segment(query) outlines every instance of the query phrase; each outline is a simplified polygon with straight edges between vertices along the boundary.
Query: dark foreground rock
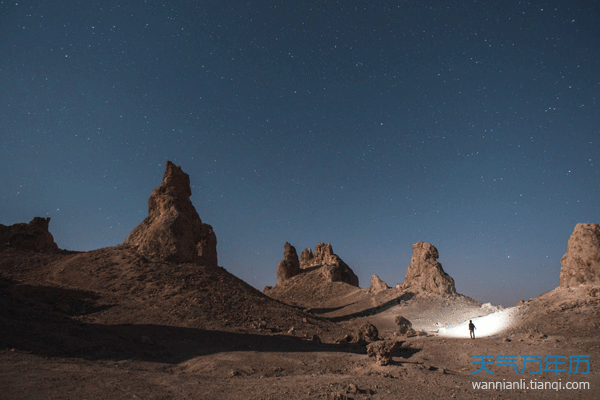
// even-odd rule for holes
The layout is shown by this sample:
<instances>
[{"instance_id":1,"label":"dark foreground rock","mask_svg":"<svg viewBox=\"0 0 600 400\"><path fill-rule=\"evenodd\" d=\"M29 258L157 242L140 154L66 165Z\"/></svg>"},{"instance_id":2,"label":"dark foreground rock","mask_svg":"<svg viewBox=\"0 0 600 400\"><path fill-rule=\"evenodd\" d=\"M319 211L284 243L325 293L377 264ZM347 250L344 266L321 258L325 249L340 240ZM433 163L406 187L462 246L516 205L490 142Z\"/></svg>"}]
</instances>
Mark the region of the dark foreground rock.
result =
<instances>
[{"instance_id":1,"label":"dark foreground rock","mask_svg":"<svg viewBox=\"0 0 600 400\"><path fill-rule=\"evenodd\" d=\"M55 242L53 237L48 228L49 226L50 218L35 217L30 223L19 223L8 226L0 224L0 246L9 246L25 250L29 250L39 252L52 252L60 250Z\"/></svg>"}]
</instances>

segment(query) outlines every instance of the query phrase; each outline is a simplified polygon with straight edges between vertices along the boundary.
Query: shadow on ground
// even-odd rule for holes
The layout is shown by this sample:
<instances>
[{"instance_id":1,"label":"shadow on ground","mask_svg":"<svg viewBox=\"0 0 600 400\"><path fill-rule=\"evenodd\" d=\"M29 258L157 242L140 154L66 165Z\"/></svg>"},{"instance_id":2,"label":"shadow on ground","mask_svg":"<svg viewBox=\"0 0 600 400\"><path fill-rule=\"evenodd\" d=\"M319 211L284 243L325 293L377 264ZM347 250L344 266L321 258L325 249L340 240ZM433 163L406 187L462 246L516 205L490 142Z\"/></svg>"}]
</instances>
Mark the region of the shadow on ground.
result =
<instances>
[{"instance_id":1,"label":"shadow on ground","mask_svg":"<svg viewBox=\"0 0 600 400\"><path fill-rule=\"evenodd\" d=\"M6 277L0 277L0 349L11 349L51 357L73 357L91 360L116 360L133 359L145 361L176 364L200 356L232 351L275 352L337 352L367 354L364 346L347 343L326 343L288 335L269 335L209 330L186 327L155 325L136 325L132 324L114 325L81 322L75 317L93 313L103 308L94 305L95 293L62 288L16 284ZM409 357L415 353L408 349L404 356Z\"/></svg>"},{"instance_id":2,"label":"shadow on ground","mask_svg":"<svg viewBox=\"0 0 600 400\"><path fill-rule=\"evenodd\" d=\"M413 298L415 294L411 292L406 292L400 296L392 299L380 305L349 314L337 317L329 317L328 319L333 322L337 322L348 321L356 318L369 316L381 313L393 307L399 305L403 301L407 301Z\"/></svg>"}]
</instances>

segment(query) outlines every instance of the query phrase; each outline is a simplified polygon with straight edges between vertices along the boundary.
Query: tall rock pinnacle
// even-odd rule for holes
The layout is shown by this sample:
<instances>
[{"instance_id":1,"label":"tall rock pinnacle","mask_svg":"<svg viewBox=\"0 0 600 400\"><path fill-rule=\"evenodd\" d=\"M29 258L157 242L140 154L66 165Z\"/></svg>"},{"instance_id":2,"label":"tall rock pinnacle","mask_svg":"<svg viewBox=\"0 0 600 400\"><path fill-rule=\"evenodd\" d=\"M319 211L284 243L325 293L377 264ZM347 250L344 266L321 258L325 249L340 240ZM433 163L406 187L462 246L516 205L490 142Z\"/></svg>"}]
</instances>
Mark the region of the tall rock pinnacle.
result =
<instances>
[{"instance_id":1,"label":"tall rock pinnacle","mask_svg":"<svg viewBox=\"0 0 600 400\"><path fill-rule=\"evenodd\" d=\"M300 273L300 265L297 253L295 247L286 242L284 246L285 248L284 255L284 259L279 262L277 269L278 284L281 284L288 279Z\"/></svg>"},{"instance_id":2,"label":"tall rock pinnacle","mask_svg":"<svg viewBox=\"0 0 600 400\"><path fill-rule=\"evenodd\" d=\"M431 293L444 294L456 294L454 279L444 272L441 264L436 260L439 256L438 250L432 244L419 241L412 246L413 250L413 254L405 276L403 287Z\"/></svg>"},{"instance_id":3,"label":"tall rock pinnacle","mask_svg":"<svg viewBox=\"0 0 600 400\"><path fill-rule=\"evenodd\" d=\"M560 286L568 287L583 284L600 284L600 226L597 224L586 224L578 223L568 241L567 247L567 251L561 259Z\"/></svg>"},{"instance_id":4,"label":"tall rock pinnacle","mask_svg":"<svg viewBox=\"0 0 600 400\"><path fill-rule=\"evenodd\" d=\"M136 227L125 240L124 244L132 247L149 258L178 263L193 262L217 265L216 236L211 226L202 222L195 208L190 200L191 192L189 175L182 171L180 167L167 160L162 184L155 189L148 200L149 212L145 220Z\"/></svg>"}]
</instances>

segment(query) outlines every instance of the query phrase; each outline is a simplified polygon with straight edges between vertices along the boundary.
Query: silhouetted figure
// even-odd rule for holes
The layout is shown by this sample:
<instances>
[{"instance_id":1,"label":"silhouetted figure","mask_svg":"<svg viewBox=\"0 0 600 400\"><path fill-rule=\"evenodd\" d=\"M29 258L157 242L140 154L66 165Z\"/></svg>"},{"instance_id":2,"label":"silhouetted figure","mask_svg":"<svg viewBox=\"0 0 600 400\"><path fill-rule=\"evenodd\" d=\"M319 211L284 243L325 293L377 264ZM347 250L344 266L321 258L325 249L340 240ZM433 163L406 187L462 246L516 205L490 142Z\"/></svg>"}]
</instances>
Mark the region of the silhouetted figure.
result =
<instances>
[{"instance_id":1,"label":"silhouetted figure","mask_svg":"<svg viewBox=\"0 0 600 400\"><path fill-rule=\"evenodd\" d=\"M472 320L470 320L469 323L469 327L470 335L471 339L475 339L475 336L474 331L476 328L474 324L473 325Z\"/></svg>"}]
</instances>

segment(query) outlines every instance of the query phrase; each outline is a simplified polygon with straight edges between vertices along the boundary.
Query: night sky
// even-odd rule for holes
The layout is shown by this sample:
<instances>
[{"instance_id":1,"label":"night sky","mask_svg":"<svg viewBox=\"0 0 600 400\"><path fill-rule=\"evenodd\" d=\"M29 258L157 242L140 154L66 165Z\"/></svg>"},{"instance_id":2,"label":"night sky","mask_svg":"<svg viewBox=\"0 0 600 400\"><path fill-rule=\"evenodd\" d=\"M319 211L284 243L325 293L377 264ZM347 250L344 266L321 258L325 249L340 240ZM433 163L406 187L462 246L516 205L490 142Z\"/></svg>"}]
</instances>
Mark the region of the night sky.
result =
<instances>
[{"instance_id":1,"label":"night sky","mask_svg":"<svg viewBox=\"0 0 600 400\"><path fill-rule=\"evenodd\" d=\"M443 267L455 280L458 291L479 300L507 306L539 295L559 285L560 260L577 222L600 223L600 4L594 1L519 2L515 1L138 1L12 1L0 1L0 224L28 222L35 216L51 216L50 230L60 248L85 251L120 244L147 215L148 195L161 183L167 159L180 166L191 177L192 201L203 221L212 225L217 236L219 264L258 289L276 283L276 268L287 240L300 251L325 241L359 276L361 287L368 287L373 273L392 286L403 281L416 241L430 242L438 248Z\"/></svg>"}]
</instances>

